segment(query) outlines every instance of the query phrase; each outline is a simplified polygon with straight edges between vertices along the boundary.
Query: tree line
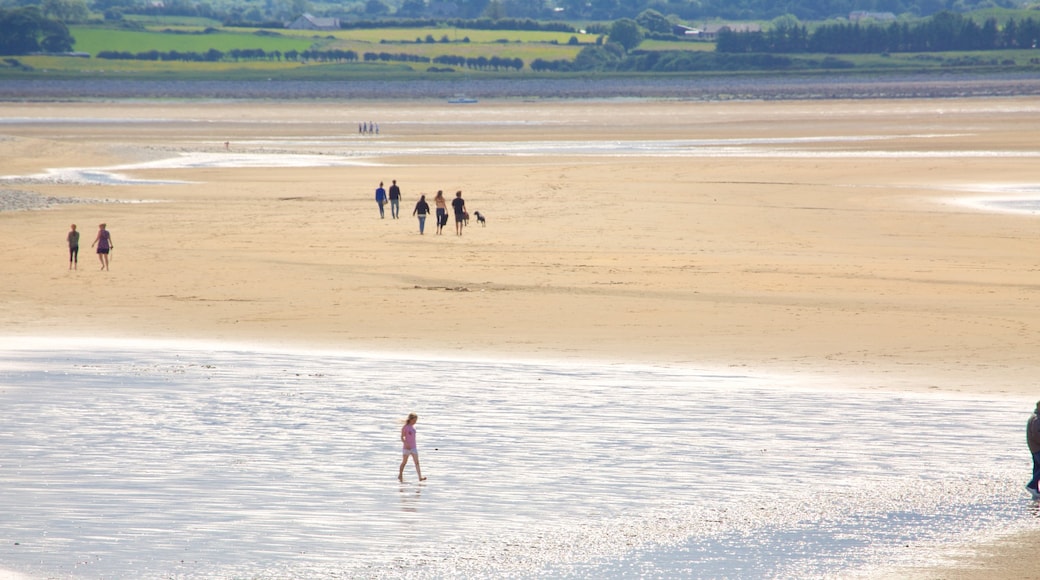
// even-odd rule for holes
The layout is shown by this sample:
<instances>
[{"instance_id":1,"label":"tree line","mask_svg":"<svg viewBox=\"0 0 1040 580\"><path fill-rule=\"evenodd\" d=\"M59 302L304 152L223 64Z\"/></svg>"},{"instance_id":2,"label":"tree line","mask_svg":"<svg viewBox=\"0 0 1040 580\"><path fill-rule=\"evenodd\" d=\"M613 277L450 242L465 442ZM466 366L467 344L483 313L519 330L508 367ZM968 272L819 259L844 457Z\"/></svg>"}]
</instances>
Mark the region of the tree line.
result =
<instances>
[{"instance_id":1,"label":"tree line","mask_svg":"<svg viewBox=\"0 0 1040 580\"><path fill-rule=\"evenodd\" d=\"M780 21L767 31L735 31L724 28L718 35L715 51L723 53L808 53L853 54L911 52L966 51L1036 48L1040 39L1040 21L1031 17L1018 21L1011 19L1001 28L995 19L988 19L981 25L969 18L950 12L942 12L919 23L866 24L852 23L824 24L809 32L805 26Z\"/></svg>"},{"instance_id":2,"label":"tree line","mask_svg":"<svg viewBox=\"0 0 1040 580\"><path fill-rule=\"evenodd\" d=\"M87 4L93 11L106 14L106 19L115 20L126 14L200 16L222 21L226 27L234 22L256 27L259 23L277 23L294 20L301 12L310 11L315 15L339 18L347 26L371 26L361 22L378 22L380 27L409 21L457 19L461 22L487 21L479 26L507 26L515 31L517 23L528 25L533 22L562 21L573 27L575 23L607 22L623 18L633 18L647 10L658 10L678 20L689 22L713 20L771 20L788 14L802 20L824 20L847 17L852 10L883 11L910 17L926 17L944 10L962 12L991 7L1017 8L1020 3L1015 0L803 0L739 0L556 0L548 2L542 0L368 0L349 2L312 3L305 0L253 2L238 0L227 2L184 0L165 0L158 2L139 0L49 0L49 4L79 2Z\"/></svg>"},{"instance_id":3,"label":"tree line","mask_svg":"<svg viewBox=\"0 0 1040 580\"><path fill-rule=\"evenodd\" d=\"M100 59L124 60L203 62L238 61L273 61L335 63L352 62L402 62L426 64L439 64L476 70L522 70L525 64L522 59L502 57L467 57L451 55L432 57L403 53L375 52L366 52L360 55L352 50L344 50L266 51L262 49L233 49L226 52L210 48L207 52L181 51L162 51L152 50L133 53L126 51L101 51L95 56ZM433 72L446 72L443 68Z\"/></svg>"}]
</instances>

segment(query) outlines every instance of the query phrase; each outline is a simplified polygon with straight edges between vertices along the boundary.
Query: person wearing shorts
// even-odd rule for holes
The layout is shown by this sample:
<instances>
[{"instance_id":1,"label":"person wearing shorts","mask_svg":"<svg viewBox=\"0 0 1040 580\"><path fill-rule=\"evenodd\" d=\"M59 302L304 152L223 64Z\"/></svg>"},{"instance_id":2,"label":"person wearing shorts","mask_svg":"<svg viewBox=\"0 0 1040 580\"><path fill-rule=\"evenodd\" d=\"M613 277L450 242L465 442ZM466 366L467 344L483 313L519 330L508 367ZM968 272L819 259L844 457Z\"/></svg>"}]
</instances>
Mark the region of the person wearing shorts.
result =
<instances>
[{"instance_id":1,"label":"person wearing shorts","mask_svg":"<svg viewBox=\"0 0 1040 580\"><path fill-rule=\"evenodd\" d=\"M460 236L462 235L463 222L465 218L466 211L465 206L465 201L463 200L461 191L457 191L456 197L452 202L454 212L455 220L456 234Z\"/></svg>"},{"instance_id":2,"label":"person wearing shorts","mask_svg":"<svg viewBox=\"0 0 1040 580\"><path fill-rule=\"evenodd\" d=\"M399 481L403 482L403 471L410 456L413 460L419 481L427 480L421 474L416 442L416 431L414 426L418 418L416 413L410 413L407 418L405 424L402 428L400 437L403 445L402 455L403 455L402 461L399 467Z\"/></svg>"},{"instance_id":3,"label":"person wearing shorts","mask_svg":"<svg viewBox=\"0 0 1040 580\"><path fill-rule=\"evenodd\" d=\"M96 238L92 244L92 247L97 246L97 252L101 266L101 270L109 270L109 256L110 250L114 248L114 244L112 244L111 234L107 231L105 222L99 225L99 230Z\"/></svg>"}]
</instances>

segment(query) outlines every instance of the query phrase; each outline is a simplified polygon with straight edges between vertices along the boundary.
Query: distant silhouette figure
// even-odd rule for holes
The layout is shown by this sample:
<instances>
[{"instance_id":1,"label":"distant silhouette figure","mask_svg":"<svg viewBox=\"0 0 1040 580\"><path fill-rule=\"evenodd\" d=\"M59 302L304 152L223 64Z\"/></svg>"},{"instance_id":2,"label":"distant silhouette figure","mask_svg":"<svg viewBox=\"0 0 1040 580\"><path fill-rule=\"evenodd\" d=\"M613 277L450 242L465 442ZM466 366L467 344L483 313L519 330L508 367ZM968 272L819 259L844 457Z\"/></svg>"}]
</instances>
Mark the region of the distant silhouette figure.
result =
<instances>
[{"instance_id":1,"label":"distant silhouette figure","mask_svg":"<svg viewBox=\"0 0 1040 580\"><path fill-rule=\"evenodd\" d=\"M77 226L73 223L70 230L67 235L67 239L69 250L69 270L78 269L78 256L80 233L76 230Z\"/></svg>"}]
</instances>

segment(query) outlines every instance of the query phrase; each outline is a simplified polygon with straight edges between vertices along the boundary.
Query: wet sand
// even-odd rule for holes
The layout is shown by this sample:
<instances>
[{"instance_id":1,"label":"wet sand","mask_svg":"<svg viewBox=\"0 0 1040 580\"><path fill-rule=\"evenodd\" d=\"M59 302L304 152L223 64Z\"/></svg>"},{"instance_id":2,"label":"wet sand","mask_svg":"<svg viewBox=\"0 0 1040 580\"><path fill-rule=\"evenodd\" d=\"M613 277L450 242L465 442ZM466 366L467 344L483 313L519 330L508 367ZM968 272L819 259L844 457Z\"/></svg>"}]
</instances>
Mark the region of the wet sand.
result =
<instances>
[{"instance_id":1,"label":"wet sand","mask_svg":"<svg viewBox=\"0 0 1040 580\"><path fill-rule=\"evenodd\" d=\"M1035 215L978 211L953 200L1003 188L1036 188L1040 107L1033 98L753 102L579 101L544 102L482 101L473 107L427 102L233 102L1 103L0 145L4 176L27 176L55 168L113 167L182 155L325 156L333 160L323 167L230 167L228 163L117 170L133 179L185 183L91 186L58 178L5 180L0 189L108 201L57 205L41 210L0 212L0 235L8 251L2 273L0 318L7 335L95 337L195 338L409 353L714 365L806 376L842 376L843 387L971 393L1033 399L1040 321ZM432 194L462 190L468 207L487 216L486 228L471 220L463 235L419 233L411 213L419 193ZM1034 536L1010 540L969 560L978 570L937 571L933 577L1013 576ZM404 195L401 220L380 219L371 193L380 180L400 182ZM90 246L99 222L107 222L115 243L110 271L101 272ZM83 231L78 271L69 272L64 240L70 222ZM380 136L359 136L356 125L366 120L380 123Z\"/></svg>"}]
</instances>

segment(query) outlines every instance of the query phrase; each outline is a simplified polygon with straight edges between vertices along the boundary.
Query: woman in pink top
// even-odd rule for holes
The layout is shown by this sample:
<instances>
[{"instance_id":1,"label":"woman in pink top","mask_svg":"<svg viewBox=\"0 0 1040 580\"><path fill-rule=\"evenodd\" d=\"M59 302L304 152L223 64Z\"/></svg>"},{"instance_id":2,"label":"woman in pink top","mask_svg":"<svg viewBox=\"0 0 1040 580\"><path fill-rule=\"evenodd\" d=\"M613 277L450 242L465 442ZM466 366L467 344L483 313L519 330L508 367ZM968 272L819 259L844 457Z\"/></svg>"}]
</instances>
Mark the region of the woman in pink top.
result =
<instances>
[{"instance_id":1,"label":"woman in pink top","mask_svg":"<svg viewBox=\"0 0 1040 580\"><path fill-rule=\"evenodd\" d=\"M411 413L407 418L404 426L402 427L400 437L403 444L403 458L399 468L399 481L403 482L403 471L407 463L409 456L413 457L416 471L420 481L424 481L426 478L422 476L419 461L416 443L416 431L414 426L417 421L418 417L415 413Z\"/></svg>"}]
</instances>

